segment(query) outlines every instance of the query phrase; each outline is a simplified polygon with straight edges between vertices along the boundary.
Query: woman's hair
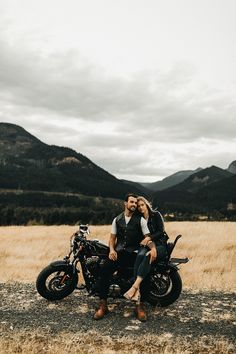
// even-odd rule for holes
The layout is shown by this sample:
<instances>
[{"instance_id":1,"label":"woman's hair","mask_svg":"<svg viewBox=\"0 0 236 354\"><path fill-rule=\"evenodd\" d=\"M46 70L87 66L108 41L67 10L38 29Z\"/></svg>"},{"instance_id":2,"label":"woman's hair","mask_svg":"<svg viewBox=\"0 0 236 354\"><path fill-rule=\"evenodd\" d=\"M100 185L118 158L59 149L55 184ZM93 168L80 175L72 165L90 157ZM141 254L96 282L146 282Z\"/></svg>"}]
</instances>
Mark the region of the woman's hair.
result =
<instances>
[{"instance_id":1,"label":"woman's hair","mask_svg":"<svg viewBox=\"0 0 236 354\"><path fill-rule=\"evenodd\" d=\"M150 202L144 197L142 196L138 196L137 198L137 202L142 201L146 204L147 207L149 212L153 212L152 206Z\"/></svg>"}]
</instances>

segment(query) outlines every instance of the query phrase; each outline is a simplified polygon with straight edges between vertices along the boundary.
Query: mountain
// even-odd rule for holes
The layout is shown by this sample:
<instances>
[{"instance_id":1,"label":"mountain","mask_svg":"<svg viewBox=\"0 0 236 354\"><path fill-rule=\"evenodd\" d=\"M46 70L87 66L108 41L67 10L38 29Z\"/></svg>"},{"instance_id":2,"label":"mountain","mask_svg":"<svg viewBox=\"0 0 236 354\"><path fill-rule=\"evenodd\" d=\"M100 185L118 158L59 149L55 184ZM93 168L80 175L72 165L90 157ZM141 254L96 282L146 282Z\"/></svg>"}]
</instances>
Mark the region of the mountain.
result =
<instances>
[{"instance_id":1,"label":"mountain","mask_svg":"<svg viewBox=\"0 0 236 354\"><path fill-rule=\"evenodd\" d=\"M229 166L227 170L232 173L235 174L236 174L236 160L232 162Z\"/></svg>"},{"instance_id":2,"label":"mountain","mask_svg":"<svg viewBox=\"0 0 236 354\"><path fill-rule=\"evenodd\" d=\"M154 192L163 190L178 184L185 180L187 178L191 175L201 170L202 170L202 168L198 168L195 170L186 170L177 172L163 179L163 180L151 183L140 183L140 184Z\"/></svg>"},{"instance_id":3,"label":"mountain","mask_svg":"<svg viewBox=\"0 0 236 354\"><path fill-rule=\"evenodd\" d=\"M45 144L21 127L13 124L5 123L0 123L0 188L5 189L16 189L40 191L49 191L75 193L79 193L90 196L97 196L117 198L123 199L126 193L131 192L141 194L143 190L125 183L115 177L95 164L85 156L69 148Z\"/></svg>"},{"instance_id":4,"label":"mountain","mask_svg":"<svg viewBox=\"0 0 236 354\"><path fill-rule=\"evenodd\" d=\"M163 211L179 212L184 213L205 212L221 209L226 210L227 204L231 202L236 203L236 176L226 170L224 170L215 166L210 167L202 170L190 176L185 180L177 185L176 185L165 190L154 193L153 198L153 205L161 207Z\"/></svg>"},{"instance_id":5,"label":"mountain","mask_svg":"<svg viewBox=\"0 0 236 354\"><path fill-rule=\"evenodd\" d=\"M199 203L199 205L206 205L210 208L220 209L227 206L227 204L231 203L236 204L236 175L231 176L220 180L213 183L208 186L204 187L197 191L195 195L195 203Z\"/></svg>"},{"instance_id":6,"label":"mountain","mask_svg":"<svg viewBox=\"0 0 236 354\"><path fill-rule=\"evenodd\" d=\"M228 171L215 166L211 166L211 167L206 168L199 171L191 175L186 179L182 182L172 187L172 191L174 190L178 190L190 192L195 192L203 187L205 187L213 183L228 177L232 176L232 173L228 172Z\"/></svg>"}]
</instances>

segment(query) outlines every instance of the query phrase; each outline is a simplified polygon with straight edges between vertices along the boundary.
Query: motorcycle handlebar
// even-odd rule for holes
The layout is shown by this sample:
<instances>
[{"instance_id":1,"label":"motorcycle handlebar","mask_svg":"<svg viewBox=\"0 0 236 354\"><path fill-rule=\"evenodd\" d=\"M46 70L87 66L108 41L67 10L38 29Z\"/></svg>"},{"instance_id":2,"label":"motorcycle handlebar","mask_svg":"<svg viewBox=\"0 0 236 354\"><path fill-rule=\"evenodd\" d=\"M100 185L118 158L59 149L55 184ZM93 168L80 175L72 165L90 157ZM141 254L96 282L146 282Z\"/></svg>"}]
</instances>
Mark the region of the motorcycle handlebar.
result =
<instances>
[{"instance_id":1,"label":"motorcycle handlebar","mask_svg":"<svg viewBox=\"0 0 236 354\"><path fill-rule=\"evenodd\" d=\"M84 241L86 239L84 235L79 234L75 234L74 240L78 242L79 241Z\"/></svg>"}]
</instances>

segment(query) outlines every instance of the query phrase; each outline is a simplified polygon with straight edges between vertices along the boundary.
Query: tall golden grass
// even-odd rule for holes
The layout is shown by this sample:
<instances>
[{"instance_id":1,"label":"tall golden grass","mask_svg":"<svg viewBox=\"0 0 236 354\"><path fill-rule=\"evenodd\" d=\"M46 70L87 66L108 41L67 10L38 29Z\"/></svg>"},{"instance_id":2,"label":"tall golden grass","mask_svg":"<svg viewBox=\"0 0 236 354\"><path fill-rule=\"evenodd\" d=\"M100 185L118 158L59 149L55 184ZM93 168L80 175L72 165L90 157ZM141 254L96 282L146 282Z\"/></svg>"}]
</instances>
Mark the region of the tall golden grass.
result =
<instances>
[{"instance_id":1,"label":"tall golden grass","mask_svg":"<svg viewBox=\"0 0 236 354\"><path fill-rule=\"evenodd\" d=\"M26 353L29 354L66 354L90 354L94 353L99 354L139 354L144 353L151 354L155 353L166 354L234 354L234 345L224 337L215 338L214 336L204 336L200 339L198 338L190 340L184 337L170 337L168 333L159 335L149 335L141 336L139 340L126 337L117 338L115 339L106 334L102 335L95 331L91 330L86 333L79 333L74 334L67 332L63 332L59 334L47 335L43 332L37 331L26 332L22 331L12 334L11 340L4 338L0 339L0 354Z\"/></svg>"},{"instance_id":2,"label":"tall golden grass","mask_svg":"<svg viewBox=\"0 0 236 354\"><path fill-rule=\"evenodd\" d=\"M175 257L188 257L192 260L187 264L181 266L181 274L183 282L185 288L200 289L234 291L236 287L235 276L235 265L236 261L235 257L236 243L235 239L236 233L236 223L230 222L166 222L166 230L172 241L177 234L181 234L184 236L178 242L173 255ZM67 226L18 226L0 227L0 267L1 275L0 282L34 282L41 269L54 260L63 258L68 252L69 248L69 239L72 233L77 230L78 226ZM110 225L104 226L90 226L91 231L90 238L96 238L106 242L109 240Z\"/></svg>"}]
</instances>

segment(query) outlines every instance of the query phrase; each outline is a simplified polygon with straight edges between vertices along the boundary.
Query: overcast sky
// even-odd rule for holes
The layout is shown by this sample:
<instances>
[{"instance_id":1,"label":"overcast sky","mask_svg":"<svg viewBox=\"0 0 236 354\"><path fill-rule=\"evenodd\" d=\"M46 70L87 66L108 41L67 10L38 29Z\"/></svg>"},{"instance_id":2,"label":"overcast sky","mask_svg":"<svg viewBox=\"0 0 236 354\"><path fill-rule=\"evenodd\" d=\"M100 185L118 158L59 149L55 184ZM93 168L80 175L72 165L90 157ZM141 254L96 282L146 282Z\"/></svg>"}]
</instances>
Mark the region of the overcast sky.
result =
<instances>
[{"instance_id":1,"label":"overcast sky","mask_svg":"<svg viewBox=\"0 0 236 354\"><path fill-rule=\"evenodd\" d=\"M0 0L0 121L18 124L46 143L70 147L85 155L98 165L119 178L150 182L159 180L177 171L215 165L226 168L236 157L236 0L66 0Z\"/></svg>"}]
</instances>

